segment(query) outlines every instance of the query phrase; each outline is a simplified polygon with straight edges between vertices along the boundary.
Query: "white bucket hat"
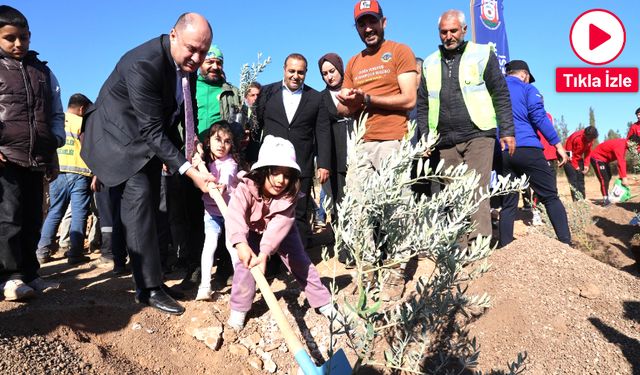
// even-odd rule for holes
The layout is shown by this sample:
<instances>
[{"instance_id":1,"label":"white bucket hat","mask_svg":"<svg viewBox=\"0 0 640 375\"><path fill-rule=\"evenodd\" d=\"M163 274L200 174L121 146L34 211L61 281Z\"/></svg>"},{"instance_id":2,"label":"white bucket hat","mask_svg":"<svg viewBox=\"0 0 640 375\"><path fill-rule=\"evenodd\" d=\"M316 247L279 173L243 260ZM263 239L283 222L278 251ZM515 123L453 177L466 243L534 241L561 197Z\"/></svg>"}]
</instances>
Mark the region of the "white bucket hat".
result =
<instances>
[{"instance_id":1,"label":"white bucket hat","mask_svg":"<svg viewBox=\"0 0 640 375\"><path fill-rule=\"evenodd\" d=\"M293 144L289 141L279 137L275 137L271 135L267 135L264 139L263 143L259 151L258 160L251 168L252 171L265 166L277 166L293 168L299 172L301 172L300 168L296 161L295 150Z\"/></svg>"}]
</instances>

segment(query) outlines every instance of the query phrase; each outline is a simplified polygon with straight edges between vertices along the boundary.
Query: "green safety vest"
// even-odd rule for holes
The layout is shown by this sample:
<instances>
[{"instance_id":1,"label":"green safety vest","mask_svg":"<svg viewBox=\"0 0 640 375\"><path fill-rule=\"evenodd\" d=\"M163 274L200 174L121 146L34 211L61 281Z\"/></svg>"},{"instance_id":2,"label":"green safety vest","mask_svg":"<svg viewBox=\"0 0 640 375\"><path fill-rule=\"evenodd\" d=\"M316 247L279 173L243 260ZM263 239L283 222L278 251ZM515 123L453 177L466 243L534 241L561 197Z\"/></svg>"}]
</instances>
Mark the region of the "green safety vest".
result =
<instances>
[{"instance_id":1,"label":"green safety vest","mask_svg":"<svg viewBox=\"0 0 640 375\"><path fill-rule=\"evenodd\" d=\"M494 52L489 45L473 43L469 41L462 55L459 67L459 82L464 102L474 124L482 130L489 130L497 127L496 114L491 97L486 87L483 76L490 54ZM428 118L430 130L435 131L439 122L440 94L442 80L441 53L439 49L426 58L423 65L423 73L427 82L429 114Z\"/></svg>"}]
</instances>

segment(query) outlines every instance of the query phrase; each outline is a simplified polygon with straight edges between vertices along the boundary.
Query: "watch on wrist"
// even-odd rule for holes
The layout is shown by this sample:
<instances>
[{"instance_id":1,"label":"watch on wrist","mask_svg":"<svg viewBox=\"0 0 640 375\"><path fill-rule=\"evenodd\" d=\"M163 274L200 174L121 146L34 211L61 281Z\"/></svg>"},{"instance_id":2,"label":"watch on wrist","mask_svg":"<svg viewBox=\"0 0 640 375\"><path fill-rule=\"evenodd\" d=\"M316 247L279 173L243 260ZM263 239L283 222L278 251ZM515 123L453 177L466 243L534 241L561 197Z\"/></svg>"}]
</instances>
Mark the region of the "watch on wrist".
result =
<instances>
[{"instance_id":1,"label":"watch on wrist","mask_svg":"<svg viewBox=\"0 0 640 375\"><path fill-rule=\"evenodd\" d=\"M364 96L364 100L363 102L366 107L370 106L371 102L371 96L369 94L365 94Z\"/></svg>"}]
</instances>

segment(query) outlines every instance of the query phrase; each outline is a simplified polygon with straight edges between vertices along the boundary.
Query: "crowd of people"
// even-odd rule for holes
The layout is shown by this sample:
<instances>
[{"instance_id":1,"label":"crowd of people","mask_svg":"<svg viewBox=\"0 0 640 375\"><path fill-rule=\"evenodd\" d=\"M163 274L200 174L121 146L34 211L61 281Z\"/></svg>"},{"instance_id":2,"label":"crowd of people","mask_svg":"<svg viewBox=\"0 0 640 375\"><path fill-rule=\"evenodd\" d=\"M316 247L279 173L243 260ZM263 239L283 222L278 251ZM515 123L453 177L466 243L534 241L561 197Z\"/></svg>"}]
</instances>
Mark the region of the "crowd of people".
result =
<instances>
[{"instance_id":1,"label":"crowd of people","mask_svg":"<svg viewBox=\"0 0 640 375\"><path fill-rule=\"evenodd\" d=\"M136 290L136 301L176 316L185 312L177 292L165 286L162 276L179 265L187 272L183 283L197 285L196 301L213 299L211 269L216 261L216 278L231 285L229 326L241 330L255 295L255 284L249 270L255 266L268 273L275 254L301 285L311 306L327 317L338 314L308 255L312 234L309 213L313 208L312 191L316 180L333 199L333 221L340 220L335 209L344 196L345 186L358 186L348 168L377 172L382 162L400 148L402 140L414 136L414 143L437 131L439 142L422 156L433 167L443 158L446 167L464 163L480 175L480 187L489 186L492 169L506 176L527 175L538 201L545 206L559 241L572 244L566 211L559 198L553 159L566 170L574 199L585 198L584 176L592 165L600 182L605 205L611 173L608 163L617 159L622 184L626 184L625 151L636 146L640 130L640 112L626 139L606 141L591 149L599 133L592 126L572 134L563 145L548 115L528 64L520 59L508 62L505 77L491 46L465 40L467 25L463 11L449 10L438 18L438 34L442 43L424 60L416 57L408 45L385 39L386 18L378 0L358 1L354 8L355 28L365 47L344 63L335 52L320 56L317 67L327 87L319 92L304 83L309 69L306 56L294 52L283 62L283 79L263 86L253 81L244 94L225 79L223 50L212 42L212 30L206 18L193 12L181 15L171 30L124 53L93 102L80 92L70 97L66 113L62 108L59 83L52 71L29 48L30 33L27 19L15 8L0 5L0 98L2 130L0 134L0 283L5 301L24 300L59 285L38 276L39 266L50 261L56 249L56 233L66 210L70 206L70 244L65 255L70 266L89 261L84 249L87 220L93 202L97 212L101 256L97 263L119 275L131 270ZM499 244L504 247L512 241L518 194L510 194L502 200L499 224ZM360 158L356 165L347 165L347 137L362 112L368 114ZM471 243L478 235L489 236L492 232L490 201L485 201L473 216L474 230L464 241ZM383 299L396 300L404 295L404 265L383 285ZM431 182L413 186L417 196L428 199L442 189L442 184ZM48 184L49 208L43 223L43 195ZM354 264L350 254L339 253L336 258L347 266ZM416 120L416 134L408 134L408 119Z\"/></svg>"}]
</instances>

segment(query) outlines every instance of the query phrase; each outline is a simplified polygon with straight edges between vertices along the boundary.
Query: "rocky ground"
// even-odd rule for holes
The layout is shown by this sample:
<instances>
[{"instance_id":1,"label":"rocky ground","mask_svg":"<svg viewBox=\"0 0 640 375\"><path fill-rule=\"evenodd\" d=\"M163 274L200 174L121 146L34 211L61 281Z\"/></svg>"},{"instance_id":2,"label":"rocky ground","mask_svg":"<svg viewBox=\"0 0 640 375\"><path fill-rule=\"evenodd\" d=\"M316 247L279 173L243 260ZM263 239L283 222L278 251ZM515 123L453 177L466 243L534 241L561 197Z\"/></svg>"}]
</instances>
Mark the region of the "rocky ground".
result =
<instances>
[{"instance_id":1,"label":"rocky ground","mask_svg":"<svg viewBox=\"0 0 640 375\"><path fill-rule=\"evenodd\" d=\"M180 317L164 315L134 302L130 276L113 277L94 262L72 268L60 258L42 267L42 276L62 283L62 288L39 296L26 303L0 302L0 374L193 374L205 373L226 374L254 374L264 373L295 374L298 370L265 304L258 295L245 330L237 334L223 325L228 313L228 289L222 287L215 302L194 302L195 291L187 291L183 302L188 311ZM640 374L640 285L630 241L639 228L627 224L640 204L640 199L634 198L632 202L604 208L589 203L590 215L596 222L588 226L583 235L591 241L581 252L540 234L540 230L528 226L528 213L522 211L516 229L517 241L492 255L492 271L471 285L473 292L489 292L493 305L474 321L470 328L481 347L480 368L484 371L494 368L504 369L521 352L527 351L526 374ZM289 276L275 279L272 286L288 318L317 362L325 360L329 343L326 319L309 308L294 281ZM337 265L339 285L347 293L352 274ZM326 277L335 263L324 263L316 256L319 271ZM596 180L587 179L588 197L598 197ZM168 285L177 290L181 274L169 274ZM569 192L565 181L561 180L561 193L566 200ZM428 265L420 263L416 275L420 275Z\"/></svg>"}]
</instances>

